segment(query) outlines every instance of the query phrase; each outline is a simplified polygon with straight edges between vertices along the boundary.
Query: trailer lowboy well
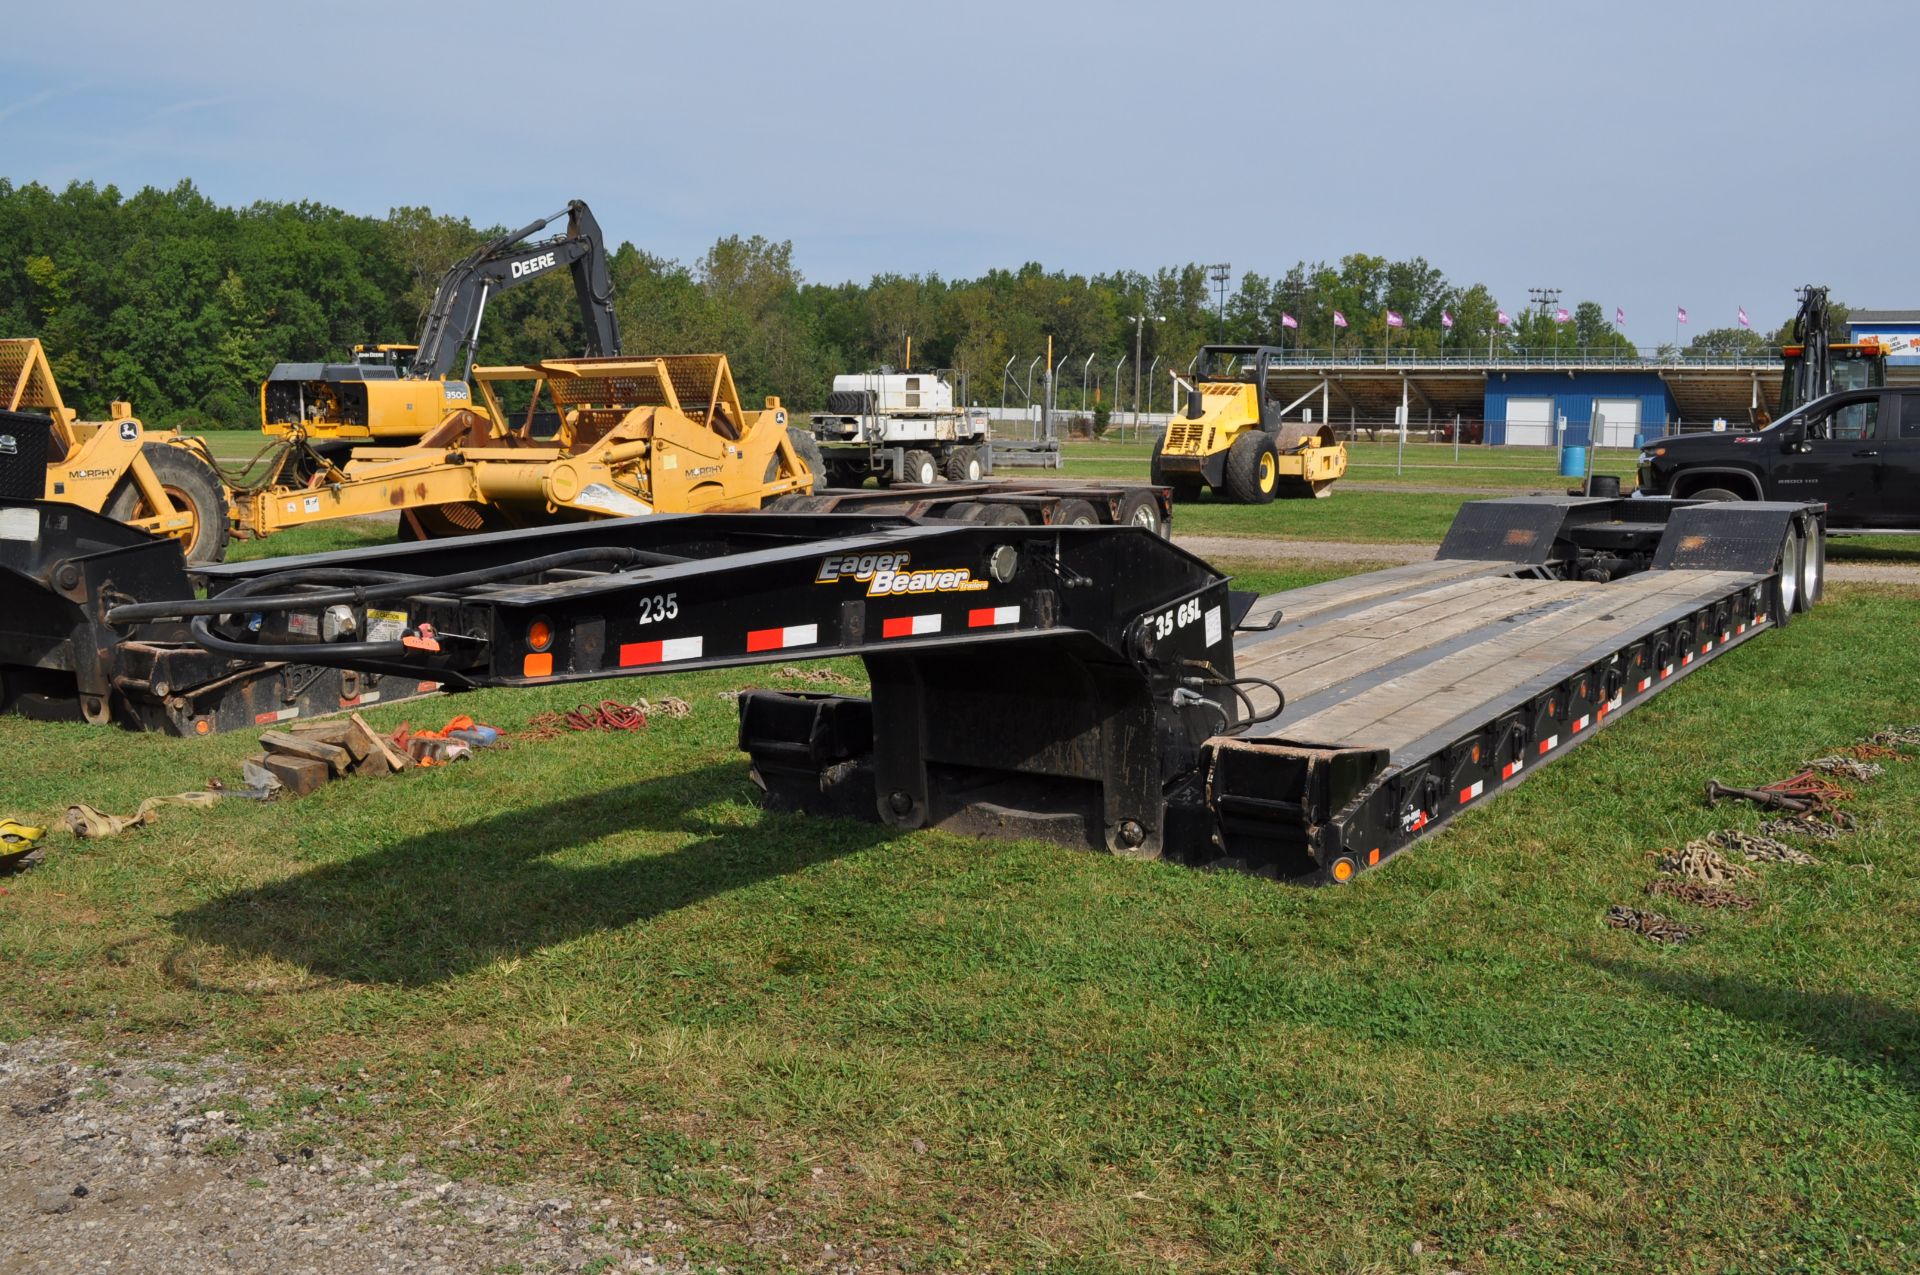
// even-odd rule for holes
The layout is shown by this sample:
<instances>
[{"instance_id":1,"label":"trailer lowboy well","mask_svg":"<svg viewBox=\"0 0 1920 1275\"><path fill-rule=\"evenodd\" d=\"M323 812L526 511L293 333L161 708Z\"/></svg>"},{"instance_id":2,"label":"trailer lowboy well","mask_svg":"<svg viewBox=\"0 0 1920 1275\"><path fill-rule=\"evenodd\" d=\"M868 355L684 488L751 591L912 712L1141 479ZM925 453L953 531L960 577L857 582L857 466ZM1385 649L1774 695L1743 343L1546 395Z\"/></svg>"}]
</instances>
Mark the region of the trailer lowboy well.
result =
<instances>
[{"instance_id":1,"label":"trailer lowboy well","mask_svg":"<svg viewBox=\"0 0 1920 1275\"><path fill-rule=\"evenodd\" d=\"M1561 754L1675 680L1809 605L1820 589L1823 506L1534 497L1465 505L1436 560L1254 599L1199 559L1142 529L980 526L851 514L657 516L210 568L208 602L128 604L108 614L112 622L190 621L195 638L220 654L315 663L456 686L511 686L832 656L861 656L870 674L871 698L755 691L740 699L740 744L773 803L874 819L900 829L935 826L984 835L1036 836L1128 855L1238 868L1303 882L1345 881Z\"/></svg>"}]
</instances>

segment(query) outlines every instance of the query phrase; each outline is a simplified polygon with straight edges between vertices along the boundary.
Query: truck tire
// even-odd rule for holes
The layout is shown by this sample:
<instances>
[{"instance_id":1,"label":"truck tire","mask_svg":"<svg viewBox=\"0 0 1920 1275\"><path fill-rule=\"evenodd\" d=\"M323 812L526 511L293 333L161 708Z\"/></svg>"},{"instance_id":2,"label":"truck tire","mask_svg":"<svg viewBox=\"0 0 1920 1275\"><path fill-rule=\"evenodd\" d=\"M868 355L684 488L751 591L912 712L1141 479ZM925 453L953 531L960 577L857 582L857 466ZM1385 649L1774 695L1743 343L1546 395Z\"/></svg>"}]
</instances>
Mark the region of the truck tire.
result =
<instances>
[{"instance_id":1,"label":"truck tire","mask_svg":"<svg viewBox=\"0 0 1920 1275\"><path fill-rule=\"evenodd\" d=\"M1098 513L1092 503L1084 499L1072 498L1060 502L1054 509L1051 525L1060 526L1078 526L1099 525L1101 521Z\"/></svg>"},{"instance_id":2,"label":"truck tire","mask_svg":"<svg viewBox=\"0 0 1920 1275\"><path fill-rule=\"evenodd\" d=\"M827 483L827 466L817 439L809 432L790 426L787 430L790 442L796 454L807 467L811 480L808 490L809 494L817 494Z\"/></svg>"},{"instance_id":3,"label":"truck tire","mask_svg":"<svg viewBox=\"0 0 1920 1275\"><path fill-rule=\"evenodd\" d=\"M1020 507L1007 504L987 504L983 513L977 520L980 525L999 526L1030 525L1030 519Z\"/></svg>"},{"instance_id":4,"label":"truck tire","mask_svg":"<svg viewBox=\"0 0 1920 1275\"><path fill-rule=\"evenodd\" d=\"M1174 501L1182 503L1190 503L1199 499L1203 483L1198 475L1169 475L1163 469L1161 452L1156 448L1150 463L1150 480L1153 485L1171 488Z\"/></svg>"},{"instance_id":5,"label":"truck tire","mask_svg":"<svg viewBox=\"0 0 1920 1275\"><path fill-rule=\"evenodd\" d=\"M1150 492L1134 491L1122 498L1116 521L1117 525L1141 527L1164 539L1169 534L1157 500Z\"/></svg>"},{"instance_id":6,"label":"truck tire","mask_svg":"<svg viewBox=\"0 0 1920 1275\"><path fill-rule=\"evenodd\" d=\"M1738 501L1742 499L1740 495L1728 489L1715 487L1703 489L1690 494L1685 499L1709 501Z\"/></svg>"},{"instance_id":7,"label":"truck tire","mask_svg":"<svg viewBox=\"0 0 1920 1275\"><path fill-rule=\"evenodd\" d=\"M932 453L916 449L909 450L904 454L902 466L903 472L903 482L915 485L930 485L936 481L939 475L939 469Z\"/></svg>"},{"instance_id":8,"label":"truck tire","mask_svg":"<svg viewBox=\"0 0 1920 1275\"><path fill-rule=\"evenodd\" d=\"M1263 431L1249 430L1241 435L1230 447L1226 461L1224 486L1226 495L1237 504L1266 504L1274 500L1278 490L1278 454L1272 436Z\"/></svg>"},{"instance_id":9,"label":"truck tire","mask_svg":"<svg viewBox=\"0 0 1920 1275\"><path fill-rule=\"evenodd\" d=\"M230 508L225 488L216 472L198 453L186 447L148 441L139 452L152 469L171 501L193 514L194 524L184 533L176 535L189 565L222 562L230 537ZM153 516L131 475L124 479L104 512L107 516L123 522Z\"/></svg>"},{"instance_id":10,"label":"truck tire","mask_svg":"<svg viewBox=\"0 0 1920 1275\"><path fill-rule=\"evenodd\" d=\"M956 446L949 451L945 465L945 475L950 481L961 482L979 481L983 476L984 467L978 450L971 446Z\"/></svg>"}]
</instances>

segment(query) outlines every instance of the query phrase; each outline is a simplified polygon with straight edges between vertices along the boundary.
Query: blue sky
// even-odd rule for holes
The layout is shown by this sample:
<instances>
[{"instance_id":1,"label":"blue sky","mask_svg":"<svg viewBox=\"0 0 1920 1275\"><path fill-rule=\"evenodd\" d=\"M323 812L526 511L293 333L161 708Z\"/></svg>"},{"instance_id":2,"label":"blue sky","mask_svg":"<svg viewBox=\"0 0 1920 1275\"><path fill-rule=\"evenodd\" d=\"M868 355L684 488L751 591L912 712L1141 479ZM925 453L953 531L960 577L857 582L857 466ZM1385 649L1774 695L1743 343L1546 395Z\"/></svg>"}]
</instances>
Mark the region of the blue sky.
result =
<instances>
[{"instance_id":1,"label":"blue sky","mask_svg":"<svg viewBox=\"0 0 1920 1275\"><path fill-rule=\"evenodd\" d=\"M1675 305L1688 306L1692 332L1732 324L1737 305L1769 328L1792 313L1796 286L1820 281L1853 306L1920 306L1920 269L1902 231L1920 176L1905 116L1913 19L1898 6L1845 10L1801 4L1027 4L435 5L99 4L82 1L16 11L0 61L0 174L17 181L162 184L188 177L221 202L310 199L373 215L409 203L514 226L585 197L610 235L686 260L726 232L790 239L807 278L827 282L891 271L966 275L1030 260L1082 273L1212 260L1266 273L1355 251L1427 258L1457 282L1485 281L1511 310L1538 284L1627 309L1627 334L1647 345L1672 338Z\"/></svg>"}]
</instances>

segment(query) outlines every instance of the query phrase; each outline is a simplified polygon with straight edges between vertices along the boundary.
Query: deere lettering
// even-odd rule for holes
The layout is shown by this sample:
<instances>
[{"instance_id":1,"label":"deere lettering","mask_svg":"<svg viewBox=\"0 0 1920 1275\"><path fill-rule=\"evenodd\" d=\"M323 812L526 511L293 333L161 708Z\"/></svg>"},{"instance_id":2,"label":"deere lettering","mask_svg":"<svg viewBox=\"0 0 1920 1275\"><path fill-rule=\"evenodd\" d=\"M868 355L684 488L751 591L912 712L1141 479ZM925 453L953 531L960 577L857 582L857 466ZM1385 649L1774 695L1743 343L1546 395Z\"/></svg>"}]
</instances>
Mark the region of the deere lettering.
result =
<instances>
[{"instance_id":1,"label":"deere lettering","mask_svg":"<svg viewBox=\"0 0 1920 1275\"><path fill-rule=\"evenodd\" d=\"M555 265L555 253L549 252L544 254L511 264L512 277L518 279L551 267Z\"/></svg>"}]
</instances>

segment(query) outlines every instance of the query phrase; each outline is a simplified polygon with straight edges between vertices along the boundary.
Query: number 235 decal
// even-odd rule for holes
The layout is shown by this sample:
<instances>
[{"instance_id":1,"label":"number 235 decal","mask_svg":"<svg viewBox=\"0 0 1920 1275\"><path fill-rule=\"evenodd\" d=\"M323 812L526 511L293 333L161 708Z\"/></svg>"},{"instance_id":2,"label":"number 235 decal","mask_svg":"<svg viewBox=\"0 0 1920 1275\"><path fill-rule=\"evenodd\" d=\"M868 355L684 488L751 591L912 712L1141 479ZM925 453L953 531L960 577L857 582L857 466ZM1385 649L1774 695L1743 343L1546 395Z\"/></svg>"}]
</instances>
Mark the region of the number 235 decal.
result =
<instances>
[{"instance_id":1,"label":"number 235 decal","mask_svg":"<svg viewBox=\"0 0 1920 1275\"><path fill-rule=\"evenodd\" d=\"M675 619L680 613L676 592L662 595L643 596L640 600L640 605L636 620L640 624L647 624Z\"/></svg>"}]
</instances>

